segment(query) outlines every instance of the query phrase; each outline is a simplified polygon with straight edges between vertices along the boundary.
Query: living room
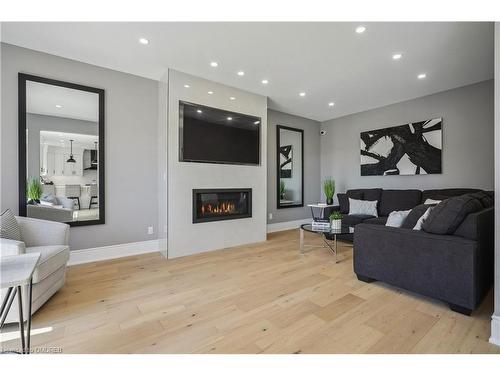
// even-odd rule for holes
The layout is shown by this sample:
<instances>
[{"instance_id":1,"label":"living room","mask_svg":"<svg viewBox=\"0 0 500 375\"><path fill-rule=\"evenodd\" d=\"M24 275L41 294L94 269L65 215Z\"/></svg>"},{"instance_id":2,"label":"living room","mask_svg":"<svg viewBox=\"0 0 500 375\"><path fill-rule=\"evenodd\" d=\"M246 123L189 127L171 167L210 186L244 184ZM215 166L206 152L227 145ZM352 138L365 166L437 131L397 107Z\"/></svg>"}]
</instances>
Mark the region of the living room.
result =
<instances>
[{"instance_id":1,"label":"living room","mask_svg":"<svg viewBox=\"0 0 500 375\"><path fill-rule=\"evenodd\" d=\"M433 354L500 353L499 245L495 239L498 140L497 95L498 49L495 44L500 28L489 16L489 22L374 22L143 22L1 22L1 230L2 302L0 343L3 353L98 354Z\"/></svg>"}]
</instances>

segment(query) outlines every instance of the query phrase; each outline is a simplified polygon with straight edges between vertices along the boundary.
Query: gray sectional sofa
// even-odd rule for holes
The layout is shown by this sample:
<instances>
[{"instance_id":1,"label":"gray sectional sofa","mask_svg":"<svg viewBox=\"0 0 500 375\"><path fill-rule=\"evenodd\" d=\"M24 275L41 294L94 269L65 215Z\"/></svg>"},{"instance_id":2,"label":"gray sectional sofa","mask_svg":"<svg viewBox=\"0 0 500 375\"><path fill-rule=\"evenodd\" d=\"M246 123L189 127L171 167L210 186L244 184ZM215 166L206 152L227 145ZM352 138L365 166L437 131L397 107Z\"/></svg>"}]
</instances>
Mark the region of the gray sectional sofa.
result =
<instances>
[{"instance_id":1,"label":"gray sectional sofa","mask_svg":"<svg viewBox=\"0 0 500 375\"><path fill-rule=\"evenodd\" d=\"M359 215L344 215L343 223L355 226L353 255L354 261L354 271L359 279L366 282L380 281L447 302L452 310L469 315L478 305L491 287L493 278L494 230L493 194L488 191L489 202L485 203L473 212L467 214L452 233L440 234L429 233L424 230L414 230L408 227L396 228L385 226L389 212L412 209L430 199L444 200L478 192L478 189L404 190L358 189L347 191L345 195L338 195L340 205L334 209L348 214L348 198L370 200L378 200L378 218ZM353 240L348 236L345 240Z\"/></svg>"}]
</instances>

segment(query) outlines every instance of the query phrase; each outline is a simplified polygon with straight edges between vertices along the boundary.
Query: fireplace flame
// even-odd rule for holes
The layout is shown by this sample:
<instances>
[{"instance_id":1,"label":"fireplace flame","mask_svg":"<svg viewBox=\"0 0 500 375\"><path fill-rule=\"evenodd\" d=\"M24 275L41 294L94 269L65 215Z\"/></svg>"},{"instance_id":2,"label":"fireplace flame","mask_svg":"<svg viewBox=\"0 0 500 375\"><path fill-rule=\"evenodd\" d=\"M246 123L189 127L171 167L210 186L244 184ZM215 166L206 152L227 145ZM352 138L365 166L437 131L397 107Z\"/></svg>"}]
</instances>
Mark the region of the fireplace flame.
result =
<instances>
[{"instance_id":1,"label":"fireplace flame","mask_svg":"<svg viewBox=\"0 0 500 375\"><path fill-rule=\"evenodd\" d=\"M234 203L228 202L220 202L222 203L214 204L203 204L201 207L201 211L202 215L207 214L228 214L233 213L236 211L236 207Z\"/></svg>"}]
</instances>

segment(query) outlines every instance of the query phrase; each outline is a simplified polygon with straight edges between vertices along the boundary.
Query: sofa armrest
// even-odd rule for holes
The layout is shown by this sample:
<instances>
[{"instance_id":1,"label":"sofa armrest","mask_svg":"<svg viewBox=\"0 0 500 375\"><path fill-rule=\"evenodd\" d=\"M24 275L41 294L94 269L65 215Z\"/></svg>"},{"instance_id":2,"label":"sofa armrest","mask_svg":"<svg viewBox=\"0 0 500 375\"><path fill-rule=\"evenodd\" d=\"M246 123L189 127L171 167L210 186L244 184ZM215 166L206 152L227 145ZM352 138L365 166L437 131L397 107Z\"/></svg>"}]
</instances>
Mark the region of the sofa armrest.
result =
<instances>
[{"instance_id":1,"label":"sofa armrest","mask_svg":"<svg viewBox=\"0 0 500 375\"><path fill-rule=\"evenodd\" d=\"M21 228L21 235L26 247L37 246L64 245L68 245L69 237L69 225L63 223L45 220L29 218L27 217L16 217L17 220Z\"/></svg>"},{"instance_id":2,"label":"sofa armrest","mask_svg":"<svg viewBox=\"0 0 500 375\"><path fill-rule=\"evenodd\" d=\"M4 238L0 238L0 256L3 256L20 255L25 253L25 246L24 242Z\"/></svg>"},{"instance_id":3,"label":"sofa armrest","mask_svg":"<svg viewBox=\"0 0 500 375\"><path fill-rule=\"evenodd\" d=\"M396 228L370 224L360 224L355 227L353 256L355 273L365 277L386 282L393 285L470 309L474 309L479 298L477 291L477 268L478 242L452 235L438 235L410 229Z\"/></svg>"}]
</instances>

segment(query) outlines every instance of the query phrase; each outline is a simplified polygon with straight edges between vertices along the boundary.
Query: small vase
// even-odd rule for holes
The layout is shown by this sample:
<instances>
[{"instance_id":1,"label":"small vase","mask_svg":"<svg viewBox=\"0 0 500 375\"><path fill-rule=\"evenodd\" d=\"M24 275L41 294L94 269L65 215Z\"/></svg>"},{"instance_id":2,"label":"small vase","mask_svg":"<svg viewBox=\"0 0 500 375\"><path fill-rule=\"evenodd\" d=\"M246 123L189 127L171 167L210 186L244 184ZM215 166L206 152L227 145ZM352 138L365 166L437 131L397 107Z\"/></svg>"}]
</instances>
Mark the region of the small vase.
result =
<instances>
[{"instance_id":1,"label":"small vase","mask_svg":"<svg viewBox=\"0 0 500 375\"><path fill-rule=\"evenodd\" d=\"M327 204L328 205L332 205L333 203L333 198L327 198L326 202Z\"/></svg>"},{"instance_id":2,"label":"small vase","mask_svg":"<svg viewBox=\"0 0 500 375\"><path fill-rule=\"evenodd\" d=\"M335 220L331 220L331 229L334 230L340 230L341 228L342 223L341 219L333 219Z\"/></svg>"}]
</instances>

